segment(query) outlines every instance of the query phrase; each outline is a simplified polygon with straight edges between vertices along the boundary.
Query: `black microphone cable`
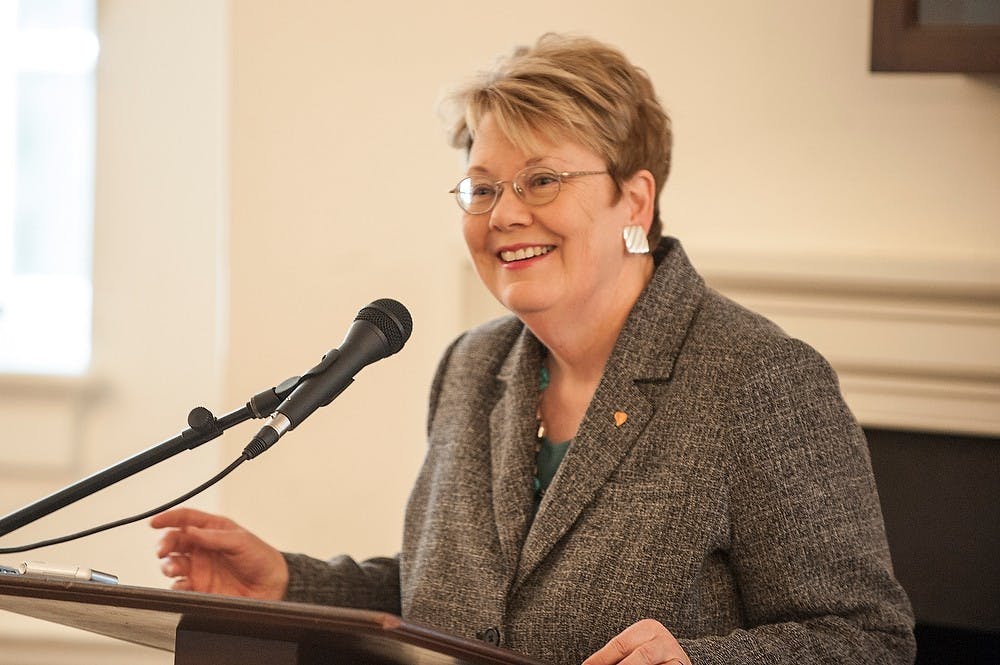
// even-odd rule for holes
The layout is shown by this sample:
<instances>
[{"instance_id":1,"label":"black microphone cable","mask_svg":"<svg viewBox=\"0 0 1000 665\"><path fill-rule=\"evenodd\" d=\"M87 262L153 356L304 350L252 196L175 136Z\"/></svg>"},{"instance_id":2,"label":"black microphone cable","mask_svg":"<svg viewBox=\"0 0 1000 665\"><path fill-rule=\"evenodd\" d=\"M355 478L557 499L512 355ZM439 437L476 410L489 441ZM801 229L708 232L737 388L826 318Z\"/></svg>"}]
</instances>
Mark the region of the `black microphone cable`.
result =
<instances>
[{"instance_id":1,"label":"black microphone cable","mask_svg":"<svg viewBox=\"0 0 1000 665\"><path fill-rule=\"evenodd\" d=\"M176 506L208 489L228 475L240 465L252 457L243 454L231 464L209 480L181 496L167 503L137 515L121 519L75 533L22 546L0 548L0 554L11 554L24 552L44 547L68 542L91 535L136 522L150 517Z\"/></svg>"},{"instance_id":2,"label":"black microphone cable","mask_svg":"<svg viewBox=\"0 0 1000 665\"><path fill-rule=\"evenodd\" d=\"M53 545L65 543L98 533L137 522L151 517L176 506L196 496L219 482L243 463L258 456L264 450L255 450L248 446L239 457L223 470L205 482L186 493L166 503L136 515L110 522L71 534L21 546L0 548L0 555L20 553Z\"/></svg>"}]
</instances>

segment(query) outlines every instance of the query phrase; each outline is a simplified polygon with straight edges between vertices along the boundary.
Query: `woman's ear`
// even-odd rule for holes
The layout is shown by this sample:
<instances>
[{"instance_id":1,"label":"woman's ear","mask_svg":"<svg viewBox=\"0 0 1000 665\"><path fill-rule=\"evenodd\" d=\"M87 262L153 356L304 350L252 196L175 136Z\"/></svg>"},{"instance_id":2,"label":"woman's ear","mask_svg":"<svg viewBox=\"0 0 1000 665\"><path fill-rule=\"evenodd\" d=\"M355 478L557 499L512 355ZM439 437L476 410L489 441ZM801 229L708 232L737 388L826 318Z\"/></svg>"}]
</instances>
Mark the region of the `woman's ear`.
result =
<instances>
[{"instance_id":1,"label":"woman's ear","mask_svg":"<svg viewBox=\"0 0 1000 665\"><path fill-rule=\"evenodd\" d=\"M627 225L640 225L646 234L648 233L654 216L656 189L655 178L649 170L641 169L634 174L622 184L622 194L629 210L629 216Z\"/></svg>"}]
</instances>

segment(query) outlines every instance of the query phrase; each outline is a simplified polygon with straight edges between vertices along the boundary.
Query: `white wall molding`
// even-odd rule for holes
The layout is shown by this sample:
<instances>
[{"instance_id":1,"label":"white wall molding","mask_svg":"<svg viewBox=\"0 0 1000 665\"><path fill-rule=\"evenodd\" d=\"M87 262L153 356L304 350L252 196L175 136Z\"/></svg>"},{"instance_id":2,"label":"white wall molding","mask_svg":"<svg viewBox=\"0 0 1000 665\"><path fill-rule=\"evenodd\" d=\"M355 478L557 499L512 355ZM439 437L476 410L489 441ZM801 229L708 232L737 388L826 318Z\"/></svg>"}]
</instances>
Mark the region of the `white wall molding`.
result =
<instances>
[{"instance_id":1,"label":"white wall molding","mask_svg":"<svg viewBox=\"0 0 1000 665\"><path fill-rule=\"evenodd\" d=\"M5 423L5 435L8 442L0 459L0 477L22 477L26 474L46 474L71 470L80 446L82 420L88 406L99 396L100 382L88 377L0 374L0 421Z\"/></svg>"}]
</instances>

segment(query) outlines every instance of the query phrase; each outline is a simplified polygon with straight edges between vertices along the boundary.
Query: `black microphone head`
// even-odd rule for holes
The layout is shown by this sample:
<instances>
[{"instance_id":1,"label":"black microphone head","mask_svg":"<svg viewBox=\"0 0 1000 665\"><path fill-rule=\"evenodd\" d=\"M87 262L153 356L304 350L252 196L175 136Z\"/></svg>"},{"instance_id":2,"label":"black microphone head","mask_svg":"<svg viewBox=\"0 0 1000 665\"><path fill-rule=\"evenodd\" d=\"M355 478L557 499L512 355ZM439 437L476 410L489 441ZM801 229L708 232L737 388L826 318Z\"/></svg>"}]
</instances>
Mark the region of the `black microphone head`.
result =
<instances>
[{"instance_id":1,"label":"black microphone head","mask_svg":"<svg viewBox=\"0 0 1000 665\"><path fill-rule=\"evenodd\" d=\"M389 355L397 353L404 345L412 333L412 318L407 308L396 300L385 298L374 301L360 310L355 319L372 323L387 338L389 345Z\"/></svg>"}]
</instances>

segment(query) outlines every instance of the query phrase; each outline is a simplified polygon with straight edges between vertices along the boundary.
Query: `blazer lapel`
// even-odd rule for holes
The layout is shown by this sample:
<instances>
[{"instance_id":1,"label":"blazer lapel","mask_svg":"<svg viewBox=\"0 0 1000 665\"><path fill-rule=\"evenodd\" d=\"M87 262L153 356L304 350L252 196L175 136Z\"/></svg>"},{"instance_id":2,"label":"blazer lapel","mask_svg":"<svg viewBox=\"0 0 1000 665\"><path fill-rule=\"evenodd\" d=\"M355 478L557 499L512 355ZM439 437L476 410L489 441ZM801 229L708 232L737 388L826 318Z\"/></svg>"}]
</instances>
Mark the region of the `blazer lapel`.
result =
<instances>
[{"instance_id":1,"label":"blazer lapel","mask_svg":"<svg viewBox=\"0 0 1000 665\"><path fill-rule=\"evenodd\" d=\"M502 554L512 574L516 570L524 541L532 519L533 503L534 444L536 433L535 415L537 410L538 374L542 358L541 346L525 327L497 374L500 395L489 417L492 470L492 490L494 512Z\"/></svg>"},{"instance_id":2,"label":"blazer lapel","mask_svg":"<svg viewBox=\"0 0 1000 665\"><path fill-rule=\"evenodd\" d=\"M631 380L619 381L602 381L552 484L543 499L525 542L514 586L520 585L572 526L586 507L628 454L655 412L654 406ZM628 416L619 426L615 418L616 411Z\"/></svg>"},{"instance_id":3,"label":"blazer lapel","mask_svg":"<svg viewBox=\"0 0 1000 665\"><path fill-rule=\"evenodd\" d=\"M658 249L662 256L653 278L636 303L618 339L584 419L535 517L525 538L514 584L515 588L522 584L572 526L636 444L656 411L656 406L644 390L644 385L668 382L685 337L704 295L705 285L690 264L677 241L667 238ZM533 463L529 456L526 473L531 474ZM499 497L495 481L494 496Z\"/></svg>"}]
</instances>

